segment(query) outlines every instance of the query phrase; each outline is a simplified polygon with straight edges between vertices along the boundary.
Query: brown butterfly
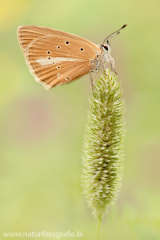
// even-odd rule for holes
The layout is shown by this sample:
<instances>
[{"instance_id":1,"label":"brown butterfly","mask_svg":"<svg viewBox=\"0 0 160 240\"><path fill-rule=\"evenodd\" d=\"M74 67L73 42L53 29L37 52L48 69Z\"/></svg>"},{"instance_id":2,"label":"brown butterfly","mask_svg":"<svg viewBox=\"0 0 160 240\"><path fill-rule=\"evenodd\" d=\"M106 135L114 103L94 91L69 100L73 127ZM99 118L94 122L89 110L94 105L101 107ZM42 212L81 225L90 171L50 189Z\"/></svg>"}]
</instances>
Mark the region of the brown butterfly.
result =
<instances>
[{"instance_id":1,"label":"brown butterfly","mask_svg":"<svg viewBox=\"0 0 160 240\"><path fill-rule=\"evenodd\" d=\"M115 32L114 32L107 37L100 46L93 43L85 39L72 34L68 33L62 31L44 27L34 26L20 26L17 31L19 43L25 57L27 65L29 66L30 71L34 77L36 81L42 83L45 88L49 89L56 86L69 83L90 72L92 87L93 89L93 83L91 75L91 72L98 72L102 67L104 72L104 66L105 62L110 62L112 70L114 68L114 60L112 59L110 54L111 50L108 39L120 33L120 30L126 27L126 23L125 25ZM106 40L108 44L104 44Z\"/></svg>"}]
</instances>

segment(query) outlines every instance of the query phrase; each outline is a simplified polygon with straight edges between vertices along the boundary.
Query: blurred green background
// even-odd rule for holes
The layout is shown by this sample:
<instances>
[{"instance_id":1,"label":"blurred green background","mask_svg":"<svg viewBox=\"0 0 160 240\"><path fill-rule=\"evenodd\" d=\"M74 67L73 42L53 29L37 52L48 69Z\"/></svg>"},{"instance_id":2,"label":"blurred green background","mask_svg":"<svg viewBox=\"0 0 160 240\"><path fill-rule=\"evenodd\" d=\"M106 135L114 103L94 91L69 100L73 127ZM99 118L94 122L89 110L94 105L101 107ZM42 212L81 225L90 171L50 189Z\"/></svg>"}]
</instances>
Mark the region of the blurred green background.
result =
<instances>
[{"instance_id":1,"label":"blurred green background","mask_svg":"<svg viewBox=\"0 0 160 240\"><path fill-rule=\"evenodd\" d=\"M160 240L160 234L160 86L159 68L160 60L160 17L159 13L160 1L156 0L112 1L70 0L0 0L0 109L0 147L0 192L0 239L3 239L3 232L34 232L49 231L53 232L78 231L83 232L83 239L93 240L95 237L96 219L93 217L82 193L81 181L82 169L82 151L84 130L89 106L88 101L91 87L88 75L70 84L46 91L41 84L37 83L31 75L25 62L24 57L17 40L17 27L21 25L34 25L50 27L72 33L85 38L97 44L102 42L105 37L126 23L128 27L122 31L120 35L110 40L116 69L119 73L119 80L122 80L123 96L125 103L126 134L124 143L125 153L123 185L118 201L110 210L102 222L100 239L123 240Z\"/></svg>"}]
</instances>

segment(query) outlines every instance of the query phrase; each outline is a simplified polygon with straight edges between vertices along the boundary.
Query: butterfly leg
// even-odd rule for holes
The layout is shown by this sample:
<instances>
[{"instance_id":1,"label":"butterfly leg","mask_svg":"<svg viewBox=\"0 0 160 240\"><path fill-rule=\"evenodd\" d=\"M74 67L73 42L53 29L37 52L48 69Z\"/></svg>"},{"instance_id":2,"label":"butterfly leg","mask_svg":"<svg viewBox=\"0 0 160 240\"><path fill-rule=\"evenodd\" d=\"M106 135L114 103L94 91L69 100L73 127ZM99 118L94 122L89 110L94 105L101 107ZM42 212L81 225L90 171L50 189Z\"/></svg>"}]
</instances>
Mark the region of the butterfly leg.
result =
<instances>
[{"instance_id":1,"label":"butterfly leg","mask_svg":"<svg viewBox=\"0 0 160 240\"><path fill-rule=\"evenodd\" d=\"M103 71L103 72L105 76L109 76L108 75L105 70L105 59L103 55L102 65Z\"/></svg>"},{"instance_id":2,"label":"butterfly leg","mask_svg":"<svg viewBox=\"0 0 160 240\"><path fill-rule=\"evenodd\" d=\"M105 65L103 63L102 68L103 66L103 73L106 75L104 76L108 76L108 75L105 70Z\"/></svg>"},{"instance_id":3,"label":"butterfly leg","mask_svg":"<svg viewBox=\"0 0 160 240\"><path fill-rule=\"evenodd\" d=\"M94 95L94 90L93 79L90 71L89 73L90 79L92 87L92 91Z\"/></svg>"},{"instance_id":4,"label":"butterfly leg","mask_svg":"<svg viewBox=\"0 0 160 240\"><path fill-rule=\"evenodd\" d=\"M110 57L112 56L109 56L111 68L111 71L114 71L116 75L118 75L115 69L114 64L114 59Z\"/></svg>"}]
</instances>

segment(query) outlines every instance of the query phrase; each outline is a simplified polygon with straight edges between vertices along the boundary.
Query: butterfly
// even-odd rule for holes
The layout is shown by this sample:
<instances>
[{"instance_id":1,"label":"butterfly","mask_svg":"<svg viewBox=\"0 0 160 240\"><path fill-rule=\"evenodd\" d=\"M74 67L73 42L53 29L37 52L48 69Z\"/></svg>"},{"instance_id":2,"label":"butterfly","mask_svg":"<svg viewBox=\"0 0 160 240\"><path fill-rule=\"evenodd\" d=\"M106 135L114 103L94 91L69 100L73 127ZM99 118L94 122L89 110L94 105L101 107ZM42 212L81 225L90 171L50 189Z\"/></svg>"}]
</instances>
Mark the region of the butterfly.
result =
<instances>
[{"instance_id":1,"label":"butterfly","mask_svg":"<svg viewBox=\"0 0 160 240\"><path fill-rule=\"evenodd\" d=\"M93 89L93 82L91 72L96 73L102 68L105 74L104 67L106 62L110 62L111 66L111 69L114 69L114 61L110 54L111 48L108 39L120 33L120 30L127 26L126 24L119 29L111 34L105 39L101 45L97 45L85 39L80 37L63 31L57 30L51 28L36 26L22 26L18 27L17 31L18 39L20 46L23 52L28 66L31 73L34 77L36 81L40 83L47 89L53 88L53 87L69 83L75 80L88 73L90 74L91 83ZM107 44L104 43L107 41Z\"/></svg>"}]
</instances>

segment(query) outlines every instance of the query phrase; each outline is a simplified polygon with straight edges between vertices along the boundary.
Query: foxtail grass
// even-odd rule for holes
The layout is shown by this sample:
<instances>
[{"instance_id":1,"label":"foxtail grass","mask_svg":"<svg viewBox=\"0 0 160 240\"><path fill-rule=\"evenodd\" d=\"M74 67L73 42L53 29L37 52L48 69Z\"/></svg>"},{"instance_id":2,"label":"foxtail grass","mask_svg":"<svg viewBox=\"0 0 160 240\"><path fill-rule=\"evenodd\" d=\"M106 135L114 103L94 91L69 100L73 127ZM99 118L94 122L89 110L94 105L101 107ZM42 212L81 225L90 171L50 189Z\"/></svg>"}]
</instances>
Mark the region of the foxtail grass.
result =
<instances>
[{"instance_id":1,"label":"foxtail grass","mask_svg":"<svg viewBox=\"0 0 160 240\"><path fill-rule=\"evenodd\" d=\"M107 76L104 74L94 82L94 92L89 99L90 107L88 114L87 124L85 130L83 154L83 166L84 164L82 183L85 195L89 206L92 210L93 215L98 218L97 239L99 234L100 224L102 218L112 204L114 204L117 199L120 190L123 171L123 153L122 146L124 134L123 126L124 124L123 114L124 112L123 101L120 100L121 97L120 82L117 81L117 77L110 70L106 70Z\"/></svg>"}]
</instances>

